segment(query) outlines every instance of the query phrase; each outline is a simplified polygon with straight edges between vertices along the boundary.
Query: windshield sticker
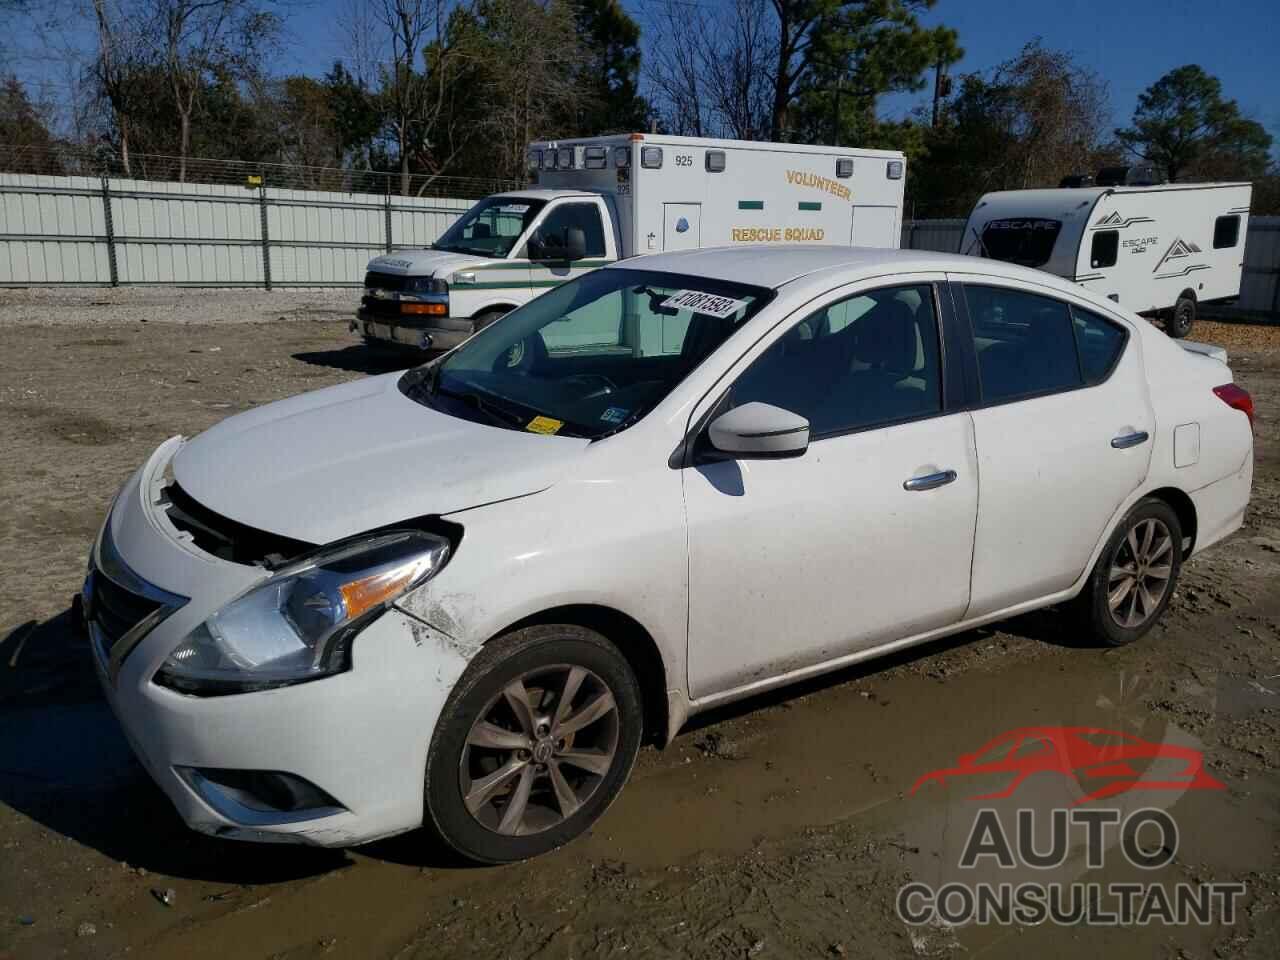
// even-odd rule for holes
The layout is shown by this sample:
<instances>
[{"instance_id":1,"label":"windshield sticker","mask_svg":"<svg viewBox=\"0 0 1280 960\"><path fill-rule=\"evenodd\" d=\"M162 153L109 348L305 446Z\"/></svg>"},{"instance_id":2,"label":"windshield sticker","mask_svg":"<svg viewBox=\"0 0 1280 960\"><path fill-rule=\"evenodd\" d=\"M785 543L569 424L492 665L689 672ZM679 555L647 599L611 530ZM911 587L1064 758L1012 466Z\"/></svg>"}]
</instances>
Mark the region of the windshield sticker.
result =
<instances>
[{"instance_id":1,"label":"windshield sticker","mask_svg":"<svg viewBox=\"0 0 1280 960\"><path fill-rule=\"evenodd\" d=\"M563 421L548 417L542 416L537 416L526 425L526 431L542 434L554 434L558 432L563 425Z\"/></svg>"},{"instance_id":2,"label":"windshield sticker","mask_svg":"<svg viewBox=\"0 0 1280 960\"><path fill-rule=\"evenodd\" d=\"M748 301L719 296L692 290L681 290L668 297L660 306L665 308L684 309L721 319L731 316L747 305Z\"/></svg>"},{"instance_id":3,"label":"windshield sticker","mask_svg":"<svg viewBox=\"0 0 1280 960\"><path fill-rule=\"evenodd\" d=\"M504 204L499 209L501 213L520 214L524 214L530 209L528 204Z\"/></svg>"},{"instance_id":4,"label":"windshield sticker","mask_svg":"<svg viewBox=\"0 0 1280 960\"><path fill-rule=\"evenodd\" d=\"M628 410L620 407L608 407L601 415L599 419L604 422L617 424L621 423L625 420Z\"/></svg>"}]
</instances>

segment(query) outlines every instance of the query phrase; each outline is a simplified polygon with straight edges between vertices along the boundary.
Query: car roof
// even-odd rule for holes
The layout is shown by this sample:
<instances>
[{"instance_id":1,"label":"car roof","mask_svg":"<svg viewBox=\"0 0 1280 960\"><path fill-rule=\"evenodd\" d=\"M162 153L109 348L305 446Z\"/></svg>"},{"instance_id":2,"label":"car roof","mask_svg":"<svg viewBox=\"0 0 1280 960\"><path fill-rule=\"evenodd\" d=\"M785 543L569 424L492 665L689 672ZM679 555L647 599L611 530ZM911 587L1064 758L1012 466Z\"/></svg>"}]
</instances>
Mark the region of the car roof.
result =
<instances>
[{"instance_id":1,"label":"car roof","mask_svg":"<svg viewBox=\"0 0 1280 960\"><path fill-rule=\"evenodd\" d=\"M839 282L886 273L934 272L979 273L990 276L1027 280L1078 292L1079 288L1041 271L989 259L923 250L850 247L831 245L798 245L783 247L772 244L741 244L639 256L617 262L606 269L641 269L675 273L688 273L715 279L776 289L803 278L828 279L832 274L847 273Z\"/></svg>"}]
</instances>

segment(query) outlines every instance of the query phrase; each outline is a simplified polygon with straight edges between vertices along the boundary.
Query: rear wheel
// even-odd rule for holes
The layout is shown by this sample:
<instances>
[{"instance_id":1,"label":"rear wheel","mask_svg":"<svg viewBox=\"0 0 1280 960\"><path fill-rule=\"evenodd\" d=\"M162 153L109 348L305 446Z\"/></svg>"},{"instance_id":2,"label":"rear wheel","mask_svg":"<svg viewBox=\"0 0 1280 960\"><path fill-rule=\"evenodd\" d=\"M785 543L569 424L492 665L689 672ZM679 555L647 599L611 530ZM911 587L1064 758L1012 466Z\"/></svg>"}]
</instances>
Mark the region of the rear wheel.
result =
<instances>
[{"instance_id":1,"label":"rear wheel","mask_svg":"<svg viewBox=\"0 0 1280 960\"><path fill-rule=\"evenodd\" d=\"M1169 336L1176 339L1186 338L1189 334L1197 317L1197 304L1194 298L1185 295L1178 298L1166 321L1166 331Z\"/></svg>"},{"instance_id":2,"label":"rear wheel","mask_svg":"<svg viewBox=\"0 0 1280 960\"><path fill-rule=\"evenodd\" d=\"M581 834L603 814L625 783L636 757L642 736L643 716L639 687L625 657L599 633L569 624L529 627L491 642L473 661L453 691L439 721L428 756L425 798L428 822L451 848L472 859L493 863L521 860L552 850Z\"/></svg>"},{"instance_id":3,"label":"rear wheel","mask_svg":"<svg viewBox=\"0 0 1280 960\"><path fill-rule=\"evenodd\" d=\"M1141 501L1127 514L1109 540L1076 604L1083 623L1100 639L1109 645L1120 646L1137 640L1153 626L1168 604L1176 587L1182 556L1182 531L1176 512L1162 500L1150 498Z\"/></svg>"}]
</instances>

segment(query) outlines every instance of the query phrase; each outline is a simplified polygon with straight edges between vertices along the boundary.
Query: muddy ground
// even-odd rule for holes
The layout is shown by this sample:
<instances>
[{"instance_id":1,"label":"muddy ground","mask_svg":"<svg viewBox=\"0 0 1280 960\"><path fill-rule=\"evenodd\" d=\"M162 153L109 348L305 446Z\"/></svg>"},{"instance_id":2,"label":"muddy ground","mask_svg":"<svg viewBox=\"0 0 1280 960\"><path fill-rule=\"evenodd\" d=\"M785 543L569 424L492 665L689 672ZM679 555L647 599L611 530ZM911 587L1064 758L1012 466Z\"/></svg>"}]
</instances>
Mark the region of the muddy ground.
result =
<instances>
[{"instance_id":1,"label":"muddy ground","mask_svg":"<svg viewBox=\"0 0 1280 960\"><path fill-rule=\"evenodd\" d=\"M217 841L188 832L132 758L95 685L85 650L69 628L68 603L82 576L87 546L117 486L157 443L175 433L192 434L241 409L397 365L360 349L332 314L274 323L190 324L127 321L113 300L107 319L55 324L25 322L0 308L0 955L7 957L633 957L1037 956L1276 957L1280 950L1280 329L1203 324L1197 338L1228 345L1236 372L1258 405L1255 493L1245 529L1190 565L1165 620L1141 644L1122 650L1097 650L1051 612L1024 617L702 717L666 750L646 749L623 796L588 837L535 862L500 868L462 866L416 833L345 853ZM1181 835L1175 859L1143 881L1244 881L1247 893L1234 925L908 927L894 913L895 894L903 882L955 880L957 855L979 806L965 782L909 793L915 779L1013 727L1077 723L1123 729L1152 742L1196 746L1226 790L1126 794L1121 807L1159 806L1173 814ZM1079 799L1064 777L1044 773L1004 804L1050 809ZM1075 854L1055 878L1106 881L1135 875L1112 850L1103 869L1086 871Z\"/></svg>"}]
</instances>

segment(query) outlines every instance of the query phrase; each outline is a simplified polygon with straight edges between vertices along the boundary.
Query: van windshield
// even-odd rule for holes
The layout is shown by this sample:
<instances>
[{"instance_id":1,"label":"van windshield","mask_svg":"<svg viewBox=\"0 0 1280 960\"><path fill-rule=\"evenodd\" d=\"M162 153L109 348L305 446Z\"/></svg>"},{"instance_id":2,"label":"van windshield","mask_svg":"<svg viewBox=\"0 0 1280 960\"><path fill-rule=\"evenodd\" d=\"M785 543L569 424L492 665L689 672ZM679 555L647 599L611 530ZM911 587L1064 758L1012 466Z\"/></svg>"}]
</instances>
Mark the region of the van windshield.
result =
<instances>
[{"instance_id":1,"label":"van windshield","mask_svg":"<svg viewBox=\"0 0 1280 960\"><path fill-rule=\"evenodd\" d=\"M433 249L498 258L505 258L529 225L545 205L545 201L527 198L496 196L480 201L449 227L432 246Z\"/></svg>"},{"instance_id":2,"label":"van windshield","mask_svg":"<svg viewBox=\"0 0 1280 960\"><path fill-rule=\"evenodd\" d=\"M400 389L413 400L454 415L515 430L598 438L625 428L643 417L701 362L775 296L772 290L688 275L612 268L592 272L555 288L495 322L437 362L410 371L400 380Z\"/></svg>"},{"instance_id":3,"label":"van windshield","mask_svg":"<svg viewBox=\"0 0 1280 960\"><path fill-rule=\"evenodd\" d=\"M981 236L981 255L994 259L1030 267L1040 267L1049 261L1062 225L1058 220L1034 218L991 220L985 227Z\"/></svg>"}]
</instances>

